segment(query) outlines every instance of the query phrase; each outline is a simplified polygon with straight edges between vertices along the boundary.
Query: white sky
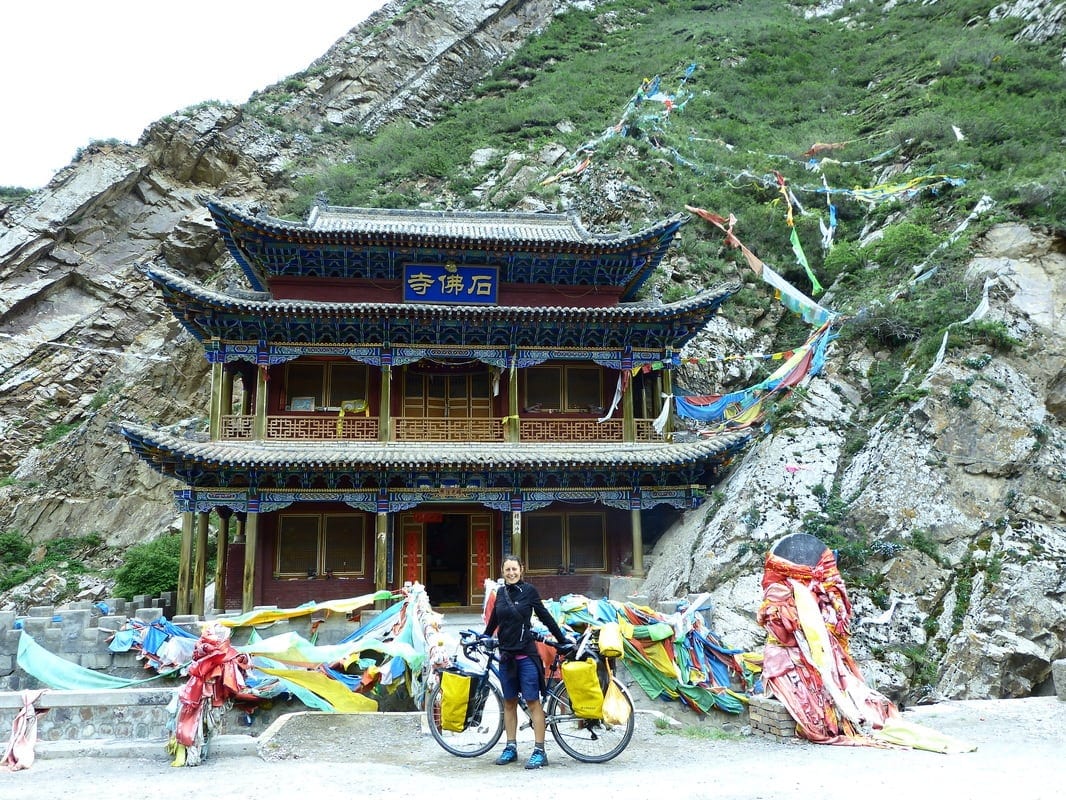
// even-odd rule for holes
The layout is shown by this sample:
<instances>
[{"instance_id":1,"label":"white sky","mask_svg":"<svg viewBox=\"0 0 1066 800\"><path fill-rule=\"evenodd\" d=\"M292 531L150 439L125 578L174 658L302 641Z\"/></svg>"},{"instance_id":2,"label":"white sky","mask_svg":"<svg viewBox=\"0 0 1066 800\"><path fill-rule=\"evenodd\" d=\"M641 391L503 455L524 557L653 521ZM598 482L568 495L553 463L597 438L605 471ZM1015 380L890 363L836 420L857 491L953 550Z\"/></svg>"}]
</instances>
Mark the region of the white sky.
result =
<instances>
[{"instance_id":1,"label":"white sky","mask_svg":"<svg viewBox=\"0 0 1066 800\"><path fill-rule=\"evenodd\" d=\"M291 0L188 0L168 4L155 0L8 0L0 13L0 185L39 188L71 161L77 149L98 138L135 142L150 123L177 110L212 98L240 104L253 92L305 68L386 0L312 0L302 3Z\"/></svg>"}]
</instances>

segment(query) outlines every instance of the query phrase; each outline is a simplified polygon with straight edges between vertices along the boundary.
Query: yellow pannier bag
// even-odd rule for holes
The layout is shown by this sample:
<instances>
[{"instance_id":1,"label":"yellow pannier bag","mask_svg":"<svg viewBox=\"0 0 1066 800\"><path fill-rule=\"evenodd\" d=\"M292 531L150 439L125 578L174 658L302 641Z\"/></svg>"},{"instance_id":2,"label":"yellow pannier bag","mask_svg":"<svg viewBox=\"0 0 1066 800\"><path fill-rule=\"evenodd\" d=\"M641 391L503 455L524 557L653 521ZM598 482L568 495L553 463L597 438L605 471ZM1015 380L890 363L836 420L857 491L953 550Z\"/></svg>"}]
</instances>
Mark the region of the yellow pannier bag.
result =
<instances>
[{"instance_id":1,"label":"yellow pannier bag","mask_svg":"<svg viewBox=\"0 0 1066 800\"><path fill-rule=\"evenodd\" d=\"M598 719L602 718L604 696L599 681L596 662L591 659L581 661L569 661L562 664L562 678L570 698L572 710L576 716L588 719Z\"/></svg>"},{"instance_id":2,"label":"yellow pannier bag","mask_svg":"<svg viewBox=\"0 0 1066 800\"><path fill-rule=\"evenodd\" d=\"M598 644L600 654L605 657L612 658L622 657L623 653L623 645L620 627L617 622L610 622L605 624L599 629Z\"/></svg>"},{"instance_id":3,"label":"yellow pannier bag","mask_svg":"<svg viewBox=\"0 0 1066 800\"><path fill-rule=\"evenodd\" d=\"M459 732L465 730L468 711L473 683L473 676L453 671L444 671L441 675L441 706L440 710L441 728L446 731Z\"/></svg>"}]
</instances>

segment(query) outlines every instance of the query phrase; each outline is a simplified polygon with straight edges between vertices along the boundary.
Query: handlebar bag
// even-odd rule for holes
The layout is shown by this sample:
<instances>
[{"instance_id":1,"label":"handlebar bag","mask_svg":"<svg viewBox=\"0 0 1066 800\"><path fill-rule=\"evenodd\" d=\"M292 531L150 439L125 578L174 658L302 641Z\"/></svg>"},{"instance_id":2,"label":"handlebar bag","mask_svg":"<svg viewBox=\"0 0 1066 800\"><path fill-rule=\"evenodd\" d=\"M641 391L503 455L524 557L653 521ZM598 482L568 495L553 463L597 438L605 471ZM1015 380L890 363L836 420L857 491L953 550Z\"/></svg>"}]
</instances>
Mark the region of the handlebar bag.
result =
<instances>
[{"instance_id":1,"label":"handlebar bag","mask_svg":"<svg viewBox=\"0 0 1066 800\"><path fill-rule=\"evenodd\" d=\"M563 681L569 695L573 712L578 717L589 719L600 719L602 715L604 695L600 685L596 662L590 658L582 661L566 661L561 667Z\"/></svg>"},{"instance_id":2,"label":"handlebar bag","mask_svg":"<svg viewBox=\"0 0 1066 800\"><path fill-rule=\"evenodd\" d=\"M473 707L474 694L476 687L475 676L456 670L444 670L441 674L441 704L440 713L442 730L454 732L462 732L466 728L469 710Z\"/></svg>"}]
</instances>

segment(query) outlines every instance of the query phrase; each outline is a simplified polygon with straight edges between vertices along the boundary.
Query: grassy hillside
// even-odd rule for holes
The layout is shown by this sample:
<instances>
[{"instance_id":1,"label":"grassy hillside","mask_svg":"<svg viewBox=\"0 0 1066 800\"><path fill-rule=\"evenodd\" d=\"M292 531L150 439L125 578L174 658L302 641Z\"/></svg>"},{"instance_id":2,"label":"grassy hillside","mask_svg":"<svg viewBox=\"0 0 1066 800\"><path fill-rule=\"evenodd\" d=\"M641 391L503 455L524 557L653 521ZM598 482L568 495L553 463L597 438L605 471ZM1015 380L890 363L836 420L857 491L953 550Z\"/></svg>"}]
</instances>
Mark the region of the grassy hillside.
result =
<instances>
[{"instance_id":1,"label":"grassy hillside","mask_svg":"<svg viewBox=\"0 0 1066 800\"><path fill-rule=\"evenodd\" d=\"M966 318L981 295L961 277L971 237L993 221L1012 217L1054 227L1066 218L1066 75L1057 46L1014 41L1022 20L988 21L993 0L927 3L903 2L884 13L880 4L854 3L832 17L804 19L803 11L815 4L757 0L734 2L624 0L568 12L495 71L470 98L428 129L397 122L371 138L352 136L344 163L305 165L289 213L302 216L318 191L337 204L406 207L420 204L510 209L522 196L512 192L470 193L486 176L499 171L508 152L533 153L548 143L565 146L567 161L544 171L544 177L590 158L591 169L612 171L653 198L649 215L673 213L690 204L737 218L736 232L746 245L803 291L818 293L793 254L781 180L790 188L794 225L806 257L820 284L832 288L832 308L859 316L842 334L894 352L897 360L930 361L947 324ZM748 273L737 250L723 248L721 233L696 220L687 228L680 247L703 284ZM954 241L948 235L987 195L993 208ZM903 372L894 367L881 376L883 402L907 395L893 383ZM803 326L789 318L775 336L786 347L803 340ZM561 207L559 180L531 190L551 208ZM987 324L967 334L1006 346L1003 331ZM821 226L830 224L829 200L837 220L832 249L821 246ZM497 155L479 168L471 167L472 152L491 147ZM698 287L667 284L667 300ZM877 229L883 238L866 244L863 234ZM724 313L745 313L743 297ZM919 263L927 279L912 282Z\"/></svg>"},{"instance_id":2,"label":"grassy hillside","mask_svg":"<svg viewBox=\"0 0 1066 800\"><path fill-rule=\"evenodd\" d=\"M832 18L803 20L803 5L764 0L727 3L634 1L566 13L484 82L476 95L431 128L412 131L400 123L371 140L353 140L347 163L326 168L303 183L303 206L317 190L326 190L334 202L358 205L423 201L405 182L420 177L442 178L460 197L475 177L466 173L471 151L484 147L521 149L549 139L575 149L615 124L643 78L662 75L664 91L674 92L689 64L696 66L683 87L692 97L667 120L643 120L631 127L626 141L637 144L637 155L619 163L670 209L695 201L704 206L745 211L766 203L756 177L779 169L797 186L818 187L820 180L804 168L805 154L815 143L841 144L821 154L835 161L821 165L831 187L874 186L891 164L910 177L944 173L967 181L946 199L955 210L968 210L979 195L990 194L1005 212L1052 224L1066 217L1063 143L1066 79L1056 46L1014 42L1021 20L987 21L992 0L900 4L885 14L874 4L858 3ZM869 209L854 203L841 203L841 233L846 239ZM619 159L617 141L597 149L596 161ZM668 168L657 162L659 155L676 152L677 164ZM799 197L813 205L825 199L808 192Z\"/></svg>"}]
</instances>

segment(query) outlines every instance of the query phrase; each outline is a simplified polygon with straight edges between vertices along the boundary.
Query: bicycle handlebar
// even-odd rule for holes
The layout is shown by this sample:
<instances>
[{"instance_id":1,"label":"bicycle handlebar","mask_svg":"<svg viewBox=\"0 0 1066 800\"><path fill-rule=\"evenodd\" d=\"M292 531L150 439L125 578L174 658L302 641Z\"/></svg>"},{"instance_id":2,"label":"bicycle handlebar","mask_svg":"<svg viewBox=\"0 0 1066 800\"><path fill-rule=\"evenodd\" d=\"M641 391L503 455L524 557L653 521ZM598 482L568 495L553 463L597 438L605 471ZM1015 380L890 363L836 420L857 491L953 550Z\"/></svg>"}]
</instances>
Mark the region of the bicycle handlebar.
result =
<instances>
[{"instance_id":1,"label":"bicycle handlebar","mask_svg":"<svg viewBox=\"0 0 1066 800\"><path fill-rule=\"evenodd\" d=\"M474 650L484 653L488 653L498 648L499 644L496 637L483 634L473 630L465 630L460 632L460 643L465 655L469 658ZM573 658L579 657L582 652L595 649L589 637L590 632L586 631L577 642L569 641L558 642L534 631L533 635L536 640L552 647L564 655Z\"/></svg>"}]
</instances>

